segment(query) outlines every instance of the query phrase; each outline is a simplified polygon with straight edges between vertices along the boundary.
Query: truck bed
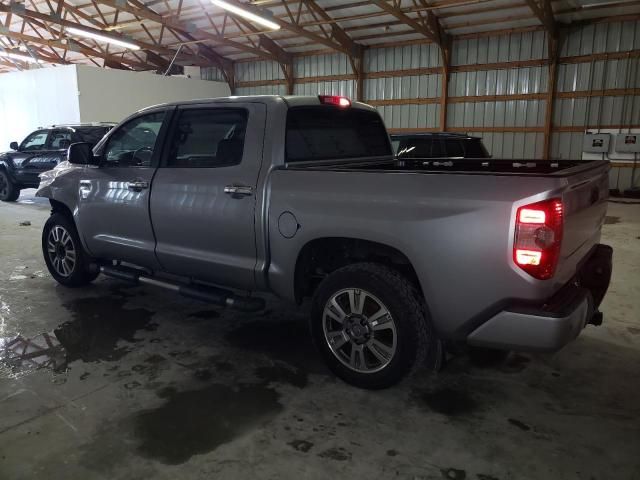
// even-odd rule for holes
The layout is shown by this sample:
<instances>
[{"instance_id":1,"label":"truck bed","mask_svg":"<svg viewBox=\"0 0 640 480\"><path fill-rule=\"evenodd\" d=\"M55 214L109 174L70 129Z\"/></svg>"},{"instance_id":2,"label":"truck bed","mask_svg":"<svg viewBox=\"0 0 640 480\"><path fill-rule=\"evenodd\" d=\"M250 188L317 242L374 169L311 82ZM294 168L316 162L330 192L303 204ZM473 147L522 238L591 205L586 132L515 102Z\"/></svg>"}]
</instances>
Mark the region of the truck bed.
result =
<instances>
[{"instance_id":1,"label":"truck bed","mask_svg":"<svg viewBox=\"0 0 640 480\"><path fill-rule=\"evenodd\" d=\"M270 175L270 227L272 257L269 275L271 287L286 296L286 280L280 274L294 268L294 264L279 264L280 260L318 236L360 238L391 246L404 253L414 266L437 329L444 338L463 338L476 320L514 300L536 303L551 297L574 277L580 264L598 243L607 205L609 164L605 161L560 161L554 162L505 160L473 161L454 161L452 165L433 165L434 161L400 162L391 157L376 160L339 162L301 162L277 168ZM564 232L559 261L554 278L544 281L536 280L512 264L512 247L516 211L520 206L551 198L561 198L563 202ZM286 242L277 241L280 212L291 212L297 220L299 231L294 238Z\"/></svg>"},{"instance_id":2,"label":"truck bed","mask_svg":"<svg viewBox=\"0 0 640 480\"><path fill-rule=\"evenodd\" d=\"M607 161L599 160L588 161L578 160L547 161L537 160L479 159L427 159L423 160L417 159L403 160L389 159L381 160L338 162L306 162L287 168L301 168L362 171L378 171L422 173L436 174L440 173L477 175L479 174L528 176L542 176L565 177L609 165Z\"/></svg>"}]
</instances>

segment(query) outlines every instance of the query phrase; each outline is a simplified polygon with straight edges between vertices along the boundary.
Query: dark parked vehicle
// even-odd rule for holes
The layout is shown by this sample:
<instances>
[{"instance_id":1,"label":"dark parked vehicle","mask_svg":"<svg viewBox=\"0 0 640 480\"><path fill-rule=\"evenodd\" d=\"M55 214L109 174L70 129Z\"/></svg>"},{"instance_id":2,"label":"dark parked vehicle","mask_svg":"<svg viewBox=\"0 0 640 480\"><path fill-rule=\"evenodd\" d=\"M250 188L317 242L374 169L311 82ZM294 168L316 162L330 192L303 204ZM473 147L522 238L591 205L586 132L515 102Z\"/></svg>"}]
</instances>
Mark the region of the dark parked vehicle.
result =
<instances>
[{"instance_id":1,"label":"dark parked vehicle","mask_svg":"<svg viewBox=\"0 0 640 480\"><path fill-rule=\"evenodd\" d=\"M13 142L9 145L12 151L0 154L0 201L15 201L19 197L21 188L36 188L39 184L39 174L52 169L62 161L66 160L67 150L72 143L85 142L95 145L115 124L107 123L93 124L59 125L38 129L26 137L20 144Z\"/></svg>"},{"instance_id":2,"label":"dark parked vehicle","mask_svg":"<svg viewBox=\"0 0 640 480\"><path fill-rule=\"evenodd\" d=\"M394 148L395 153L399 159L436 159L469 158L489 158L491 157L482 142L482 138L469 136L464 134L448 133L424 133L420 134L401 134L391 135L392 144Z\"/></svg>"}]
</instances>

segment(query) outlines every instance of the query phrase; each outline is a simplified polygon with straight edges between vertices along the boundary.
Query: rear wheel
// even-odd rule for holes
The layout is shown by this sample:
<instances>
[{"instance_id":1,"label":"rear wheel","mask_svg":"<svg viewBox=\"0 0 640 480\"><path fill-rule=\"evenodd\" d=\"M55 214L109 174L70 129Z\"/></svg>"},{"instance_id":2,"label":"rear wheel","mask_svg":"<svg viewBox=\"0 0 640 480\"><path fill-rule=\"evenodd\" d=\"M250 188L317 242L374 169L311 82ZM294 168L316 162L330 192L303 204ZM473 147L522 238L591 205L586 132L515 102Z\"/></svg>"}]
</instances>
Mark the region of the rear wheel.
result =
<instances>
[{"instance_id":1,"label":"rear wheel","mask_svg":"<svg viewBox=\"0 0 640 480\"><path fill-rule=\"evenodd\" d=\"M0 201L16 201L20 194L20 189L12 182L7 174L4 170L0 170Z\"/></svg>"},{"instance_id":2,"label":"rear wheel","mask_svg":"<svg viewBox=\"0 0 640 480\"><path fill-rule=\"evenodd\" d=\"M442 345L433 332L423 301L412 283L398 272L385 266L369 263L359 263L336 270L323 281L315 294L312 308L311 327L315 343L332 371L345 381L358 387L374 389L386 388L398 382L415 368L423 365L426 358L429 368L438 369L442 360Z\"/></svg>"},{"instance_id":3,"label":"rear wheel","mask_svg":"<svg viewBox=\"0 0 640 480\"><path fill-rule=\"evenodd\" d=\"M95 279L99 273L97 269L93 270L90 267L90 258L84 251L74 224L67 216L61 213L53 213L45 224L42 237L42 246L45 262L51 275L61 284L70 287L76 287L86 285Z\"/></svg>"}]
</instances>

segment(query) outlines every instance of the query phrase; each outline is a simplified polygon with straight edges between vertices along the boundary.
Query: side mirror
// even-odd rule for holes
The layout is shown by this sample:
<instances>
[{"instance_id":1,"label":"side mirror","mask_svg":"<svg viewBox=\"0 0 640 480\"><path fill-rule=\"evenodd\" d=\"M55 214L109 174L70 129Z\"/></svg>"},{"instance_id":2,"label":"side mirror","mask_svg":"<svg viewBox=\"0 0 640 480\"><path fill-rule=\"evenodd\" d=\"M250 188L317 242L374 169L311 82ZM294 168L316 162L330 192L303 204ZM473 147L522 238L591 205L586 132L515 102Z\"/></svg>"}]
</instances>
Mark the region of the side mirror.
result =
<instances>
[{"instance_id":1,"label":"side mirror","mask_svg":"<svg viewBox=\"0 0 640 480\"><path fill-rule=\"evenodd\" d=\"M16 142L14 141L10 143L10 149L17 151L19 148L19 144Z\"/></svg>"},{"instance_id":2,"label":"side mirror","mask_svg":"<svg viewBox=\"0 0 640 480\"><path fill-rule=\"evenodd\" d=\"M67 154L67 159L70 163L74 164L85 165L98 165L99 161L93 154L92 149L92 144L85 142L78 143L74 143L69 146Z\"/></svg>"}]
</instances>

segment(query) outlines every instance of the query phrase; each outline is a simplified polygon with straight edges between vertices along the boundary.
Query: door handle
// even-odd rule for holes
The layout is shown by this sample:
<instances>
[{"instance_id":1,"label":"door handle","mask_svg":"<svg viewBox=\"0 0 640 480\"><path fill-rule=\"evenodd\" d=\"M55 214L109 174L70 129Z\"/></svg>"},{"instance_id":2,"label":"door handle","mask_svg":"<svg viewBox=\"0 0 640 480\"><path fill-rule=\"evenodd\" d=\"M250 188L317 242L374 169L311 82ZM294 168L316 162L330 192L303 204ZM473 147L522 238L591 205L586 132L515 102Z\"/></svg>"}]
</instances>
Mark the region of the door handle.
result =
<instances>
[{"instance_id":1,"label":"door handle","mask_svg":"<svg viewBox=\"0 0 640 480\"><path fill-rule=\"evenodd\" d=\"M249 186L228 185L224 187L224 193L234 196L249 196L253 194L253 188Z\"/></svg>"},{"instance_id":2,"label":"door handle","mask_svg":"<svg viewBox=\"0 0 640 480\"><path fill-rule=\"evenodd\" d=\"M128 189L138 192L149 187L149 183L145 181L134 181L132 182L128 182Z\"/></svg>"}]
</instances>

